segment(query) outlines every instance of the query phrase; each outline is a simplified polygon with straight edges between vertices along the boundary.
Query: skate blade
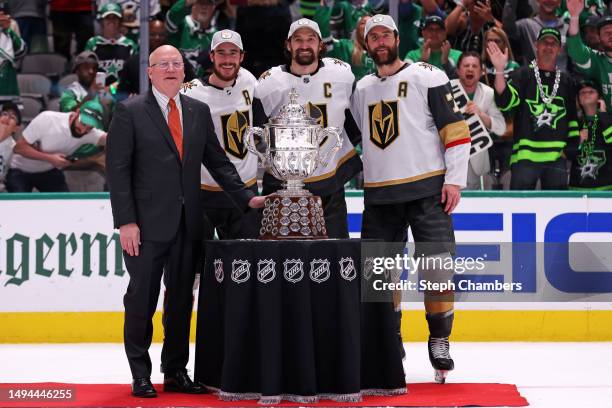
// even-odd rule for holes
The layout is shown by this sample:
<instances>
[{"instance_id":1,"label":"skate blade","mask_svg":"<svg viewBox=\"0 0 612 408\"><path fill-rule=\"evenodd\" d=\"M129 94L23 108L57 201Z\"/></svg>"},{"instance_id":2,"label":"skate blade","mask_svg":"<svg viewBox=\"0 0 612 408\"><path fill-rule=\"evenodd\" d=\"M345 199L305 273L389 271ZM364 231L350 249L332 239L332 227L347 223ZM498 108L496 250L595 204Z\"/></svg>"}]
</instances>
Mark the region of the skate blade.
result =
<instances>
[{"instance_id":1,"label":"skate blade","mask_svg":"<svg viewBox=\"0 0 612 408\"><path fill-rule=\"evenodd\" d=\"M444 384L449 371L447 370L435 370L435 382L440 384Z\"/></svg>"}]
</instances>

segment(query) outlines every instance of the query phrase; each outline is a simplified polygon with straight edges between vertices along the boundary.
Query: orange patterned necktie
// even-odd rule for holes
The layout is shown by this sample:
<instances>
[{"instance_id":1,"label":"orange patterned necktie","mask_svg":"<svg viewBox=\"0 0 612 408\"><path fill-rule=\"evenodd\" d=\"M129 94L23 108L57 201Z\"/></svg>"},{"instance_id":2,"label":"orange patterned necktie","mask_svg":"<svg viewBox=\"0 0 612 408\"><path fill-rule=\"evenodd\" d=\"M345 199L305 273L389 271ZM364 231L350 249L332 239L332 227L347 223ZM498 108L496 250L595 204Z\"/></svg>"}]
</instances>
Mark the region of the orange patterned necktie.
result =
<instances>
[{"instance_id":1,"label":"orange patterned necktie","mask_svg":"<svg viewBox=\"0 0 612 408\"><path fill-rule=\"evenodd\" d=\"M169 106L168 125L173 139L178 150L179 156L182 161L183 153L183 139L181 123L178 109L174 100L175 99L169 99Z\"/></svg>"}]
</instances>

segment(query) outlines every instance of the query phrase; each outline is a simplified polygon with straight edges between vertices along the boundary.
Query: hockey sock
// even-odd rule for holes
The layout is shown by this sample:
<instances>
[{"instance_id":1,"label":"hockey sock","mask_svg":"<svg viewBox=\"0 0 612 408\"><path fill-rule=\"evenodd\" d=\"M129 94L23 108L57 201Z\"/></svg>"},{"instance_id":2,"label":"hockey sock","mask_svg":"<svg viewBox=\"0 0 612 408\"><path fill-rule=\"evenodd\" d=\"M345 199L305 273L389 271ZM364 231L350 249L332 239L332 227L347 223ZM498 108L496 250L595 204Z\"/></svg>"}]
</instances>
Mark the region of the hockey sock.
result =
<instances>
[{"instance_id":1,"label":"hockey sock","mask_svg":"<svg viewBox=\"0 0 612 408\"><path fill-rule=\"evenodd\" d=\"M452 329L454 317L454 308L445 312L431 314L426 312L426 319L428 323L429 328L430 336L436 338L445 338L450 336Z\"/></svg>"}]
</instances>

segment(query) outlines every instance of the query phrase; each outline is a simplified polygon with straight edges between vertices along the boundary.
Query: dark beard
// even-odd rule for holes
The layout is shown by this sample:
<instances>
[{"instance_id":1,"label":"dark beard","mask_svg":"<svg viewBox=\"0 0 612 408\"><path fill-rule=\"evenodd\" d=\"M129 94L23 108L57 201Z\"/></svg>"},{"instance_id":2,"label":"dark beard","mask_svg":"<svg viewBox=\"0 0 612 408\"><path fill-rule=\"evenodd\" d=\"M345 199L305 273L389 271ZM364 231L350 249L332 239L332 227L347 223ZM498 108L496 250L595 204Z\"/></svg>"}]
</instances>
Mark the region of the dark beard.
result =
<instances>
[{"instance_id":1,"label":"dark beard","mask_svg":"<svg viewBox=\"0 0 612 408\"><path fill-rule=\"evenodd\" d=\"M294 61L298 64L303 66L307 66L312 64L315 62L316 56L314 53L312 53L306 56L304 56L300 55L296 50L296 52L294 56Z\"/></svg>"},{"instance_id":2,"label":"dark beard","mask_svg":"<svg viewBox=\"0 0 612 408\"><path fill-rule=\"evenodd\" d=\"M235 72L232 76L228 76L228 77L222 75L220 71L217 70L215 65L214 64L212 69L214 74L214 75L222 81L227 82L231 81L236 79L239 69L238 67L235 67Z\"/></svg>"},{"instance_id":3,"label":"dark beard","mask_svg":"<svg viewBox=\"0 0 612 408\"><path fill-rule=\"evenodd\" d=\"M375 51L369 54L374 61L377 66L388 65L392 64L397 58L398 52L397 47L393 49L389 48L390 47L385 47L387 51L387 57L385 58L379 57L377 53Z\"/></svg>"},{"instance_id":4,"label":"dark beard","mask_svg":"<svg viewBox=\"0 0 612 408\"><path fill-rule=\"evenodd\" d=\"M95 79L95 78L90 79L92 80L85 80L87 79L79 80L79 82L84 89L89 90L89 89L93 83Z\"/></svg>"},{"instance_id":5,"label":"dark beard","mask_svg":"<svg viewBox=\"0 0 612 408\"><path fill-rule=\"evenodd\" d=\"M73 138L80 138L84 136L84 134L79 134L77 130L75 124L77 119L78 120L76 117L70 125L70 130Z\"/></svg>"}]
</instances>

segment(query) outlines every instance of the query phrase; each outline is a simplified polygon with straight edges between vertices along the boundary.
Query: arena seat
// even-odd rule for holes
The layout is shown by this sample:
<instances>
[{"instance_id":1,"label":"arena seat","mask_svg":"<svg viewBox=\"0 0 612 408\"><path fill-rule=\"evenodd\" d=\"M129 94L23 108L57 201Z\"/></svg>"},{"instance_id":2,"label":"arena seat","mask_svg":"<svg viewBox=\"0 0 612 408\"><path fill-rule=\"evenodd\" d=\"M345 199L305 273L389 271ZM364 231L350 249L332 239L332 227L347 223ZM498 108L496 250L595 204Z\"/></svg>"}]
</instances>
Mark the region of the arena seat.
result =
<instances>
[{"instance_id":1,"label":"arena seat","mask_svg":"<svg viewBox=\"0 0 612 408\"><path fill-rule=\"evenodd\" d=\"M21 68L21 73L33 73L40 74L57 79L63 75L66 71L68 62L66 58L60 54L48 53L42 53L40 54L30 54L25 56L22 63Z\"/></svg>"},{"instance_id":2,"label":"arena seat","mask_svg":"<svg viewBox=\"0 0 612 408\"><path fill-rule=\"evenodd\" d=\"M26 94L37 94L45 97L49 95L51 91L52 83L50 79L43 75L39 74L18 74L17 77L20 93L23 95L30 96Z\"/></svg>"},{"instance_id":3,"label":"arena seat","mask_svg":"<svg viewBox=\"0 0 612 408\"><path fill-rule=\"evenodd\" d=\"M35 117L43 110L43 104L41 100L37 98L22 95L21 99L23 106L22 116L23 118L23 122L28 123Z\"/></svg>"}]
</instances>

